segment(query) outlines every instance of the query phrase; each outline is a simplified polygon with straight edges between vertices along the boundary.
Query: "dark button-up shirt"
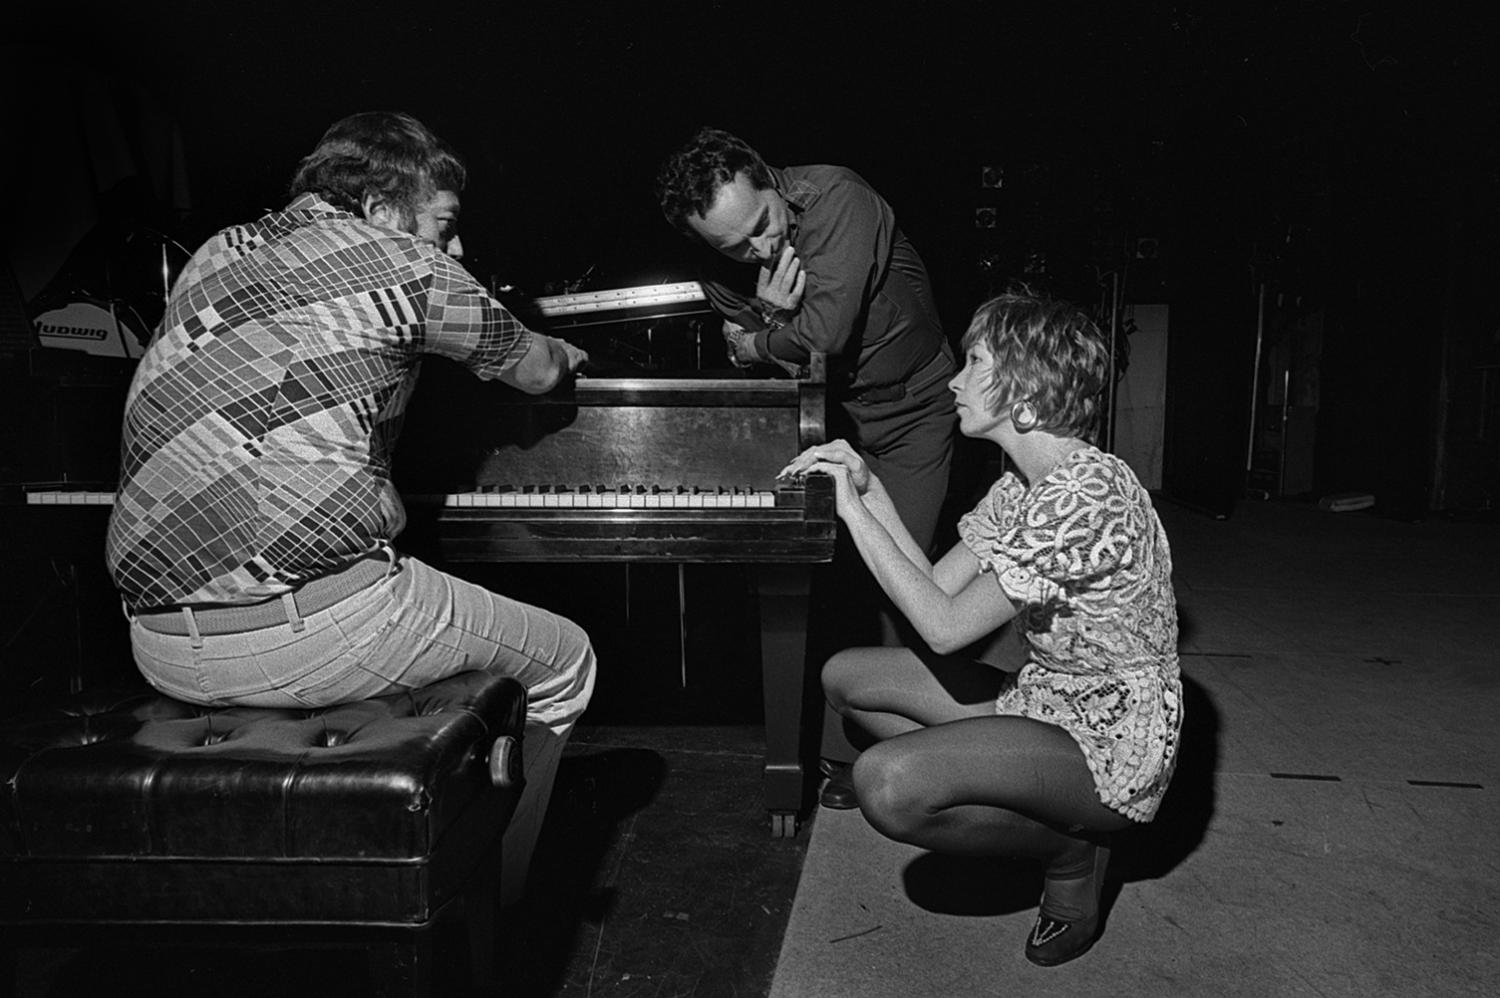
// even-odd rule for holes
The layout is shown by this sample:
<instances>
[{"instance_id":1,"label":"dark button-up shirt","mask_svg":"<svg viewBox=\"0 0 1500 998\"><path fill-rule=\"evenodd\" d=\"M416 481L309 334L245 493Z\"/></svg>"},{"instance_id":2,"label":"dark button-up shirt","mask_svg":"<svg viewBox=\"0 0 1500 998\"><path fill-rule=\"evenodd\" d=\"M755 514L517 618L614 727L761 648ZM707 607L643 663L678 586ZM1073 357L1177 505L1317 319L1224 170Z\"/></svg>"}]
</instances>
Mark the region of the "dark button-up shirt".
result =
<instances>
[{"instance_id":1,"label":"dark button-up shirt","mask_svg":"<svg viewBox=\"0 0 1500 998\"><path fill-rule=\"evenodd\" d=\"M720 314L755 332L757 353L797 364L805 363L813 350L829 355L830 382L854 395L867 388L900 384L935 356L945 341L923 261L896 223L892 207L855 172L839 166L813 165L771 169L774 185L788 204L791 243L807 275L801 307L782 327L770 328L754 292L759 265L740 263L715 255L701 281L709 301Z\"/></svg>"}]
</instances>

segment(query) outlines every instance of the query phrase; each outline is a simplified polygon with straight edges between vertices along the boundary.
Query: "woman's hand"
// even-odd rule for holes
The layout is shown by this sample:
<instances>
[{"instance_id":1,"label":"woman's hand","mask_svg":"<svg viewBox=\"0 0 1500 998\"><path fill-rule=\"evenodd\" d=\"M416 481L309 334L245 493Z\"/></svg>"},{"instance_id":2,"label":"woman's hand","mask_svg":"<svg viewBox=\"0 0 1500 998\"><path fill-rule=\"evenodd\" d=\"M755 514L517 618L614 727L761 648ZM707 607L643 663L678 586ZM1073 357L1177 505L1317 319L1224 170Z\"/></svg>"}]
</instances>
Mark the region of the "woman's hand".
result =
<instances>
[{"instance_id":1,"label":"woman's hand","mask_svg":"<svg viewBox=\"0 0 1500 998\"><path fill-rule=\"evenodd\" d=\"M839 515L847 521L850 515L863 508L862 498L873 488L880 489L880 484L862 457L845 441L841 439L810 448L799 455L777 474L777 478L782 479L814 472L828 473L834 480L836 492L836 509Z\"/></svg>"},{"instance_id":2,"label":"woman's hand","mask_svg":"<svg viewBox=\"0 0 1500 998\"><path fill-rule=\"evenodd\" d=\"M756 292L758 298L780 311L789 312L797 309L803 297L806 274L790 243L786 243L774 266L762 265L759 269Z\"/></svg>"},{"instance_id":3,"label":"woman's hand","mask_svg":"<svg viewBox=\"0 0 1500 998\"><path fill-rule=\"evenodd\" d=\"M775 476L780 480L817 471L827 472L838 478L841 471L859 494L864 494L876 479L862 457L843 439L836 440L809 448L800 454Z\"/></svg>"}]
</instances>

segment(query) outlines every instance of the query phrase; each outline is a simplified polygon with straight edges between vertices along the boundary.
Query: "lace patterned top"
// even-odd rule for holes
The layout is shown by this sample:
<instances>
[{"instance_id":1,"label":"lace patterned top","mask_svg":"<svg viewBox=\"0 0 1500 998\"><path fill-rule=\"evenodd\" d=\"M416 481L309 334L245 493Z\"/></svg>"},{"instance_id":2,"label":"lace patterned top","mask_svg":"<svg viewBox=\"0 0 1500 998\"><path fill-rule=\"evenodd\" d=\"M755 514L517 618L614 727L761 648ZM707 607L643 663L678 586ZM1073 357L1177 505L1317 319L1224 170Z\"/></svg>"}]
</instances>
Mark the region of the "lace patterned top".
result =
<instances>
[{"instance_id":1,"label":"lace patterned top","mask_svg":"<svg viewBox=\"0 0 1500 998\"><path fill-rule=\"evenodd\" d=\"M1182 715L1182 694L1176 645L1178 630L1168 542L1147 492L1125 462L1090 445L1076 452L1030 489L1013 472L1004 474L977 507L959 521L960 537L1019 610L1015 623L1029 647L1026 664L997 700L997 713L1023 716L1060 726L1077 741L1093 774L1100 801L1136 821L1150 821L1156 812L1175 767Z\"/></svg>"}]
</instances>

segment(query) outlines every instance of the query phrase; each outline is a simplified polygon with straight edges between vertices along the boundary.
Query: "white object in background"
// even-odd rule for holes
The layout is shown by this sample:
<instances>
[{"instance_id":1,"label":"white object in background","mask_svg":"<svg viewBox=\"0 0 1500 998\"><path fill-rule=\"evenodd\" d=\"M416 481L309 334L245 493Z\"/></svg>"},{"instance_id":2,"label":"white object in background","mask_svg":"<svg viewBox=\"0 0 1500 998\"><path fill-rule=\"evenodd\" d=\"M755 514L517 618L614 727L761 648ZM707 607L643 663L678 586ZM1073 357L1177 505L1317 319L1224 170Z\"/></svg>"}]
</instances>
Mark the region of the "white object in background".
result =
<instances>
[{"instance_id":1,"label":"white object in background","mask_svg":"<svg viewBox=\"0 0 1500 998\"><path fill-rule=\"evenodd\" d=\"M77 350L101 356L136 359L144 354L144 346L117 304L113 302L76 301L40 314L33 319L40 346Z\"/></svg>"}]
</instances>

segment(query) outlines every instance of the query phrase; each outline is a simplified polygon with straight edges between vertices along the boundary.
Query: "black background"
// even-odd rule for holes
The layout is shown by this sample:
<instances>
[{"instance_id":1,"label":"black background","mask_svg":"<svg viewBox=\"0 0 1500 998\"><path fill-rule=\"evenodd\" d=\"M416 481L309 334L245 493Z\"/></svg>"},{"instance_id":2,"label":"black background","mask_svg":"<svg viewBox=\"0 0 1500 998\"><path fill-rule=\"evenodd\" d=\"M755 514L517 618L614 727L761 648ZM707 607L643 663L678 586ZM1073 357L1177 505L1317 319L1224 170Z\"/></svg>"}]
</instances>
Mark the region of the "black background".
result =
<instances>
[{"instance_id":1,"label":"black background","mask_svg":"<svg viewBox=\"0 0 1500 998\"><path fill-rule=\"evenodd\" d=\"M1100 277L1131 267L1127 298L1173 304L1165 485L1218 506L1240 488L1258 282L1298 309L1327 309L1317 471L1321 489L1377 488L1390 511L1416 513L1428 503L1442 403L1436 396L1444 342L1485 358L1496 350L1495 318L1483 276L1496 255L1496 32L1470 5L1333 2L1047 4L410 3L216 3L170 0L102 11L93 5L24 4L15 38L87 60L146 90L180 125L186 149L193 210L157 219L188 247L217 228L282 204L289 173L330 122L357 109L406 109L447 139L472 167L462 226L469 267L483 280L538 294L688 278L690 248L659 219L650 184L661 157L701 123L736 131L776 164L831 162L854 167L885 194L928 262L945 319L955 336L983 295L1016 276L1085 302L1100 296ZM21 196L46 196L43 155L18 185ZM1133 261L1139 239L1159 240L1157 260ZM995 229L975 229L976 209L994 210ZM980 186L985 166L1004 175L1001 189ZM1045 274L1023 274L1038 254L1047 261Z\"/></svg>"}]
</instances>

